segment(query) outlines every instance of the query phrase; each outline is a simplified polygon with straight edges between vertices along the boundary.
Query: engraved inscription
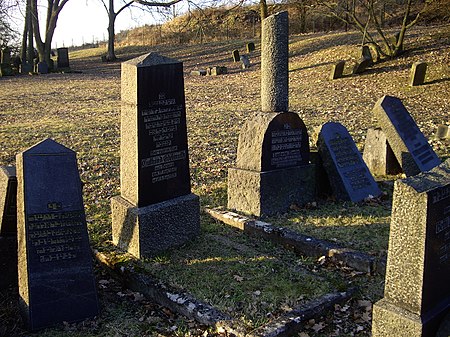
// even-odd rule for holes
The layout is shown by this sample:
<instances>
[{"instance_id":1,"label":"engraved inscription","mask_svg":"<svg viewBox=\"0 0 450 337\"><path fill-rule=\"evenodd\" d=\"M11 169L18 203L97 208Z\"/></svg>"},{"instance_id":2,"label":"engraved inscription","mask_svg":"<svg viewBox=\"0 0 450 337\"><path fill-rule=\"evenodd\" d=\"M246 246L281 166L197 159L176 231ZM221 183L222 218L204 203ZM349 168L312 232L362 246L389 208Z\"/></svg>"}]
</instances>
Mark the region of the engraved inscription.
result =
<instances>
[{"instance_id":1,"label":"engraved inscription","mask_svg":"<svg viewBox=\"0 0 450 337\"><path fill-rule=\"evenodd\" d=\"M39 262L43 263L62 260L75 259L79 254L81 250L81 246L84 223L84 214L80 211L74 211L70 212L46 213L28 215L27 219L28 227L28 238L31 245L31 250L35 253L38 258Z\"/></svg>"},{"instance_id":2,"label":"engraved inscription","mask_svg":"<svg viewBox=\"0 0 450 337\"><path fill-rule=\"evenodd\" d=\"M439 239L439 244L437 252L440 264L446 264L450 259L450 206L444 206L443 208L435 213L438 217L435 226L435 231L436 235ZM438 202L442 202L446 203L450 197L449 193L450 189L450 186L446 186L446 187L435 190L432 195L432 203L435 204ZM436 206L438 210L441 207Z\"/></svg>"},{"instance_id":3,"label":"engraved inscription","mask_svg":"<svg viewBox=\"0 0 450 337\"><path fill-rule=\"evenodd\" d=\"M301 129L291 129L289 124L284 124L284 130L278 130L272 131L271 136L271 165L275 166L276 168L280 168L297 165L298 163L302 161L301 151L302 131Z\"/></svg>"}]
</instances>

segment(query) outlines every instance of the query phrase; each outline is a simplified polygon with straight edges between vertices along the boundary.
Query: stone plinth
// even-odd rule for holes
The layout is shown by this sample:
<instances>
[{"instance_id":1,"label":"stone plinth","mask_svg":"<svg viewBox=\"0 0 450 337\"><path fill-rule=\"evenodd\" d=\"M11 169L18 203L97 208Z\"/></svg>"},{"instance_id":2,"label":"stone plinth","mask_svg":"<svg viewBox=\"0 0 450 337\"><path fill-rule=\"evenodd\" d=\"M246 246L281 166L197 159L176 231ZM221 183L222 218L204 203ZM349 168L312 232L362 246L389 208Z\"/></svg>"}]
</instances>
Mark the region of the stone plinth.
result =
<instances>
[{"instance_id":1,"label":"stone plinth","mask_svg":"<svg viewBox=\"0 0 450 337\"><path fill-rule=\"evenodd\" d=\"M272 15L263 20L262 25L261 52L261 110L264 112L284 112L288 111L288 32L288 12L284 11L273 15Z\"/></svg>"},{"instance_id":2,"label":"stone plinth","mask_svg":"<svg viewBox=\"0 0 450 337\"><path fill-rule=\"evenodd\" d=\"M450 309L450 234L450 159L446 162L428 172L417 175L395 183L391 222L384 299L374 304L372 331L373 337L403 336L414 337L434 337L443 319Z\"/></svg>"}]
</instances>

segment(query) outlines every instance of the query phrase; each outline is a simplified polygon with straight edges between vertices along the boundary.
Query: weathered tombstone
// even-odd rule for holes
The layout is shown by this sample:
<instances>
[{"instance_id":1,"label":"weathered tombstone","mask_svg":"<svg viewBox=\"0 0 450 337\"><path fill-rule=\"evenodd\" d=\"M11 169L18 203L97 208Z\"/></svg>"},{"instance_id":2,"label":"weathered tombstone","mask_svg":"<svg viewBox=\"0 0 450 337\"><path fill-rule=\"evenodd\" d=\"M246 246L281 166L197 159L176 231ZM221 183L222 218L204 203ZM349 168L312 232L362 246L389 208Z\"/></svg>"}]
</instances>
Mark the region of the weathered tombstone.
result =
<instances>
[{"instance_id":1,"label":"weathered tombstone","mask_svg":"<svg viewBox=\"0 0 450 337\"><path fill-rule=\"evenodd\" d=\"M390 96L383 96L375 105L373 110L375 118L377 118L379 125L385 134L388 142L403 171L408 177L430 169L440 164L440 160L433 150L413 119L402 103L400 99Z\"/></svg>"},{"instance_id":2,"label":"weathered tombstone","mask_svg":"<svg viewBox=\"0 0 450 337\"><path fill-rule=\"evenodd\" d=\"M59 69L64 68L68 68L70 67L69 62L69 57L68 48L58 48L57 51L57 68Z\"/></svg>"},{"instance_id":3,"label":"weathered tombstone","mask_svg":"<svg viewBox=\"0 0 450 337\"><path fill-rule=\"evenodd\" d=\"M448 125L438 125L438 127L436 133L436 138L439 139L450 139L450 126Z\"/></svg>"},{"instance_id":4,"label":"weathered tombstone","mask_svg":"<svg viewBox=\"0 0 450 337\"><path fill-rule=\"evenodd\" d=\"M415 62L412 66L410 76L410 86L416 86L424 84L427 67L427 63L425 62Z\"/></svg>"},{"instance_id":5,"label":"weathered tombstone","mask_svg":"<svg viewBox=\"0 0 450 337\"><path fill-rule=\"evenodd\" d=\"M372 54L371 54L369 46L365 45L362 46L362 51L361 56L363 59L367 59L370 60L370 63L374 63L373 62Z\"/></svg>"},{"instance_id":6,"label":"weathered tombstone","mask_svg":"<svg viewBox=\"0 0 450 337\"><path fill-rule=\"evenodd\" d=\"M13 71L11 65L11 55L10 48L6 47L0 51L0 77L5 76L11 76L13 75Z\"/></svg>"},{"instance_id":7,"label":"weathered tombstone","mask_svg":"<svg viewBox=\"0 0 450 337\"><path fill-rule=\"evenodd\" d=\"M242 63L242 69L245 69L250 68L250 60L248 56L246 55L242 55L240 58L240 59Z\"/></svg>"},{"instance_id":8,"label":"weathered tombstone","mask_svg":"<svg viewBox=\"0 0 450 337\"><path fill-rule=\"evenodd\" d=\"M259 216L274 214L287 211L292 204L305 204L313 200L315 196L315 185L314 166L309 163L309 139L305 125L299 116L292 112L287 112L288 106L287 38L288 24L287 12L282 12L266 18L263 22L262 39L262 82L261 102L263 111L246 122L239 136L236 167L228 169L228 208Z\"/></svg>"},{"instance_id":9,"label":"weathered tombstone","mask_svg":"<svg viewBox=\"0 0 450 337\"><path fill-rule=\"evenodd\" d=\"M341 123L328 122L322 126L317 145L320 156L323 162L323 165L328 175L333 192L336 198L340 200L349 200L355 202L361 201L371 196L374 197L379 196L381 192L365 163L352 138L346 128Z\"/></svg>"},{"instance_id":10,"label":"weathered tombstone","mask_svg":"<svg viewBox=\"0 0 450 337\"><path fill-rule=\"evenodd\" d=\"M92 257L87 230L82 194L81 180L78 172L75 152L50 139L47 139L17 155L17 179L18 261L20 305L23 319L31 330L41 329L58 323L79 321L97 315L99 310L92 266Z\"/></svg>"},{"instance_id":11,"label":"weathered tombstone","mask_svg":"<svg viewBox=\"0 0 450 337\"><path fill-rule=\"evenodd\" d=\"M372 337L435 337L444 316L450 312L450 160L447 161L428 172L421 173L416 176L395 182L390 231L384 298L375 304L373 310ZM448 324L445 336L449 336L450 330Z\"/></svg>"},{"instance_id":12,"label":"weathered tombstone","mask_svg":"<svg viewBox=\"0 0 450 337\"><path fill-rule=\"evenodd\" d=\"M122 64L121 155L120 167L121 183L121 196L111 198L113 242L123 249L138 257L150 256L173 247L183 244L198 235L200 227L200 209L198 196L191 193L188 152L183 70L183 64L179 61L164 57L155 53L150 53L123 63Z\"/></svg>"},{"instance_id":13,"label":"weathered tombstone","mask_svg":"<svg viewBox=\"0 0 450 337\"><path fill-rule=\"evenodd\" d=\"M235 62L239 62L240 60L240 55L239 50L233 50L232 55L234 63Z\"/></svg>"},{"instance_id":14,"label":"weathered tombstone","mask_svg":"<svg viewBox=\"0 0 450 337\"><path fill-rule=\"evenodd\" d=\"M225 74L227 73L227 68L225 67L220 66L216 66L211 68L211 75L214 76Z\"/></svg>"},{"instance_id":15,"label":"weathered tombstone","mask_svg":"<svg viewBox=\"0 0 450 337\"><path fill-rule=\"evenodd\" d=\"M372 60L370 59L365 58L361 58L355 65L352 72L354 74L360 74L364 72L372 63Z\"/></svg>"},{"instance_id":16,"label":"weathered tombstone","mask_svg":"<svg viewBox=\"0 0 450 337\"><path fill-rule=\"evenodd\" d=\"M205 70L192 70L190 74L196 76L205 76L207 75L207 71Z\"/></svg>"},{"instance_id":17,"label":"weathered tombstone","mask_svg":"<svg viewBox=\"0 0 450 337\"><path fill-rule=\"evenodd\" d=\"M345 61L344 60L340 60L335 64L333 64L330 77L331 81L332 80L344 77L343 76L343 74L345 63Z\"/></svg>"},{"instance_id":18,"label":"weathered tombstone","mask_svg":"<svg viewBox=\"0 0 450 337\"><path fill-rule=\"evenodd\" d=\"M1 166L0 169L0 236L16 235L17 231L17 211L16 207L17 193L17 187L16 170L14 166Z\"/></svg>"},{"instance_id":19,"label":"weathered tombstone","mask_svg":"<svg viewBox=\"0 0 450 337\"><path fill-rule=\"evenodd\" d=\"M30 63L26 62L25 62L20 65L19 72L22 74L27 74L33 71L33 67Z\"/></svg>"},{"instance_id":20,"label":"weathered tombstone","mask_svg":"<svg viewBox=\"0 0 450 337\"><path fill-rule=\"evenodd\" d=\"M46 74L50 71L49 70L47 63L44 61L37 63L37 73L42 74Z\"/></svg>"},{"instance_id":21,"label":"weathered tombstone","mask_svg":"<svg viewBox=\"0 0 450 337\"><path fill-rule=\"evenodd\" d=\"M248 44L247 42L246 48L248 53L250 53L254 51L255 50L255 46L254 42L249 42Z\"/></svg>"},{"instance_id":22,"label":"weathered tombstone","mask_svg":"<svg viewBox=\"0 0 450 337\"><path fill-rule=\"evenodd\" d=\"M363 154L363 159L372 174L378 176L402 174L402 170L387 140L384 132L379 128L377 129L368 129L365 142Z\"/></svg>"}]
</instances>

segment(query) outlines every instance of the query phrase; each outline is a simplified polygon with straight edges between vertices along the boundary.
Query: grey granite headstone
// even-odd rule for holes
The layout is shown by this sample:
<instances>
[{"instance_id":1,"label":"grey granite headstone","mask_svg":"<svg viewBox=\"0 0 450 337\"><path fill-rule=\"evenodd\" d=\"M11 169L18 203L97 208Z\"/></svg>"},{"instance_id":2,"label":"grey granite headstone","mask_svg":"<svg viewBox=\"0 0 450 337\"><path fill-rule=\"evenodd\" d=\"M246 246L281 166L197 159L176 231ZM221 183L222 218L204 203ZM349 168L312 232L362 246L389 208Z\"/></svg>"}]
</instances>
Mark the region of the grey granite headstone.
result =
<instances>
[{"instance_id":1,"label":"grey granite headstone","mask_svg":"<svg viewBox=\"0 0 450 337\"><path fill-rule=\"evenodd\" d=\"M403 180L396 181L394 190L384 297L373 306L372 337L435 337L445 315L450 313L450 160L431 170Z\"/></svg>"},{"instance_id":2,"label":"grey granite headstone","mask_svg":"<svg viewBox=\"0 0 450 337\"><path fill-rule=\"evenodd\" d=\"M70 66L69 61L69 57L68 48L58 48L57 51L57 67L58 69L65 68L69 68Z\"/></svg>"},{"instance_id":3,"label":"grey granite headstone","mask_svg":"<svg viewBox=\"0 0 450 337\"><path fill-rule=\"evenodd\" d=\"M248 56L246 55L242 55L240 58L240 59L242 63L242 68L245 69L249 68L250 66L250 60Z\"/></svg>"},{"instance_id":4,"label":"grey granite headstone","mask_svg":"<svg viewBox=\"0 0 450 337\"><path fill-rule=\"evenodd\" d=\"M250 53L254 51L255 50L255 46L254 42L249 42L248 44L247 42L246 48L248 53Z\"/></svg>"},{"instance_id":5,"label":"grey granite headstone","mask_svg":"<svg viewBox=\"0 0 450 337\"><path fill-rule=\"evenodd\" d=\"M18 263L20 306L23 319L31 330L41 329L58 323L79 321L97 315L99 310L92 266L92 257L87 230L82 194L82 190L75 152L51 140L47 139L17 155L17 178L18 186L17 197L18 231Z\"/></svg>"},{"instance_id":6,"label":"grey granite headstone","mask_svg":"<svg viewBox=\"0 0 450 337\"><path fill-rule=\"evenodd\" d=\"M341 124L332 122L328 122L322 126L317 145L319 153L323 162L323 165L328 175L333 192L337 199L342 200L349 200L355 202L361 201L370 196L374 197L379 196L381 192L372 176L347 129Z\"/></svg>"},{"instance_id":7,"label":"grey granite headstone","mask_svg":"<svg viewBox=\"0 0 450 337\"><path fill-rule=\"evenodd\" d=\"M121 196L114 197L111 202L112 216L113 242L123 249L138 257L149 256L182 244L196 236L199 231L199 197L191 193L190 182L183 72L183 63L154 53L150 53L123 63L122 64L121 157Z\"/></svg>"},{"instance_id":8,"label":"grey granite headstone","mask_svg":"<svg viewBox=\"0 0 450 337\"><path fill-rule=\"evenodd\" d=\"M17 230L17 210L16 206L17 194L17 187L16 170L14 166L0 166L0 236L7 236L12 235L16 236Z\"/></svg>"},{"instance_id":9,"label":"grey granite headstone","mask_svg":"<svg viewBox=\"0 0 450 337\"><path fill-rule=\"evenodd\" d=\"M240 55L239 50L233 50L232 55L234 63L235 62L239 62L240 60Z\"/></svg>"},{"instance_id":10,"label":"grey granite headstone","mask_svg":"<svg viewBox=\"0 0 450 337\"><path fill-rule=\"evenodd\" d=\"M435 153L411 116L404 106L400 99L390 96L383 96L375 105L373 112L378 121L380 127L386 135L387 140L391 147L402 169L407 176L411 176L430 169L440 164L440 160Z\"/></svg>"},{"instance_id":11,"label":"grey granite headstone","mask_svg":"<svg viewBox=\"0 0 450 337\"><path fill-rule=\"evenodd\" d=\"M332 80L344 77L343 76L343 73L345 65L345 61L344 60L340 60L342 61L339 61L335 64L333 64L330 77L331 81Z\"/></svg>"},{"instance_id":12,"label":"grey granite headstone","mask_svg":"<svg viewBox=\"0 0 450 337\"><path fill-rule=\"evenodd\" d=\"M376 176L395 175L403 172L395 156L387 140L384 132L380 128L376 129L368 129L363 153L363 158L371 173Z\"/></svg>"},{"instance_id":13,"label":"grey granite headstone","mask_svg":"<svg viewBox=\"0 0 450 337\"><path fill-rule=\"evenodd\" d=\"M416 86L424 84L427 67L427 63L425 62L415 62L412 66L410 76L410 86Z\"/></svg>"},{"instance_id":14,"label":"grey granite headstone","mask_svg":"<svg viewBox=\"0 0 450 337\"><path fill-rule=\"evenodd\" d=\"M290 112L283 113L260 113L246 122L239 136L236 168L230 168L228 172L228 208L259 216L288 211L290 205L294 203L301 205L314 200L315 192L314 165L309 163L309 139L305 125L297 114Z\"/></svg>"},{"instance_id":15,"label":"grey granite headstone","mask_svg":"<svg viewBox=\"0 0 450 337\"><path fill-rule=\"evenodd\" d=\"M284 11L270 16L263 20L262 25L261 52L261 111L266 112L284 112L288 111L288 96L289 92L288 83L288 25L288 12Z\"/></svg>"}]
</instances>

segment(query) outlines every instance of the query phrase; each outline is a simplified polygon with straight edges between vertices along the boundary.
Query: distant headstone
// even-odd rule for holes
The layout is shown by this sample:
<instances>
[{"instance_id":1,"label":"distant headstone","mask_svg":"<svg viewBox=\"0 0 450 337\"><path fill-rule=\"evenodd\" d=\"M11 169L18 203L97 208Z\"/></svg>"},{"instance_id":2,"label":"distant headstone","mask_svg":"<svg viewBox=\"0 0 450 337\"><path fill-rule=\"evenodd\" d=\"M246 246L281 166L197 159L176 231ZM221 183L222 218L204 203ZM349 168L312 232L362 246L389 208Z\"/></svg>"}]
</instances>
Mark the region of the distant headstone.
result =
<instances>
[{"instance_id":1,"label":"distant headstone","mask_svg":"<svg viewBox=\"0 0 450 337\"><path fill-rule=\"evenodd\" d=\"M386 135L387 140L391 147L393 152L404 172L408 177L430 169L440 164L440 160L433 150L413 119L402 103L400 99L390 96L383 96L375 105L373 112L381 128Z\"/></svg>"},{"instance_id":2,"label":"distant headstone","mask_svg":"<svg viewBox=\"0 0 450 337\"><path fill-rule=\"evenodd\" d=\"M185 243L199 234L200 224L200 209L198 196L191 193L189 166L183 70L183 63L154 53L150 53L123 63L122 68L121 155L120 167L121 181L121 195L111 199L113 242L117 245L138 257L149 256Z\"/></svg>"},{"instance_id":3,"label":"distant headstone","mask_svg":"<svg viewBox=\"0 0 450 337\"><path fill-rule=\"evenodd\" d=\"M221 66L215 66L210 68L210 74L211 76L215 76L225 74L227 73L227 67Z\"/></svg>"},{"instance_id":4,"label":"distant headstone","mask_svg":"<svg viewBox=\"0 0 450 337\"><path fill-rule=\"evenodd\" d=\"M370 59L365 58L361 58L355 65L352 72L354 74L360 74L364 72L372 63L372 60Z\"/></svg>"},{"instance_id":5,"label":"distant headstone","mask_svg":"<svg viewBox=\"0 0 450 337\"><path fill-rule=\"evenodd\" d=\"M328 175L333 192L337 199L342 200L349 200L355 202L361 201L371 196L374 197L379 196L381 193L374 179L366 165L352 138L347 130L342 124L338 123L328 122L322 126L317 145L319 153L323 162L323 165Z\"/></svg>"},{"instance_id":6,"label":"distant headstone","mask_svg":"<svg viewBox=\"0 0 450 337\"><path fill-rule=\"evenodd\" d=\"M250 60L248 56L246 55L242 55L240 58L240 59L242 63L242 69L245 69L250 68Z\"/></svg>"},{"instance_id":7,"label":"distant headstone","mask_svg":"<svg viewBox=\"0 0 450 337\"><path fill-rule=\"evenodd\" d=\"M255 44L252 42L248 43L247 42L246 48L248 53L250 53L254 51L255 49Z\"/></svg>"},{"instance_id":8,"label":"distant headstone","mask_svg":"<svg viewBox=\"0 0 450 337\"><path fill-rule=\"evenodd\" d=\"M196 76L205 76L207 75L207 71L205 70L192 70L190 74Z\"/></svg>"},{"instance_id":9,"label":"distant headstone","mask_svg":"<svg viewBox=\"0 0 450 337\"><path fill-rule=\"evenodd\" d=\"M342 61L339 61L335 64L333 64L330 77L331 81L332 80L344 77L343 76L343 73L345 65L345 61L344 60L340 60Z\"/></svg>"},{"instance_id":10,"label":"distant headstone","mask_svg":"<svg viewBox=\"0 0 450 337\"><path fill-rule=\"evenodd\" d=\"M288 12L284 11L270 16L263 20L262 24L261 51L261 110L264 112L284 112L288 111L288 95L289 91L288 82L289 77L288 68Z\"/></svg>"},{"instance_id":11,"label":"distant headstone","mask_svg":"<svg viewBox=\"0 0 450 337\"><path fill-rule=\"evenodd\" d=\"M0 52L0 77L5 76L12 76L13 74L13 70L11 66L11 52L9 47L4 47Z\"/></svg>"},{"instance_id":12,"label":"distant headstone","mask_svg":"<svg viewBox=\"0 0 450 337\"><path fill-rule=\"evenodd\" d=\"M37 73L42 74L46 74L50 71L49 70L47 63L44 61L37 63Z\"/></svg>"},{"instance_id":13,"label":"distant headstone","mask_svg":"<svg viewBox=\"0 0 450 337\"><path fill-rule=\"evenodd\" d=\"M69 61L69 57L68 48L58 48L57 51L57 67L58 69L65 68L69 68L70 66Z\"/></svg>"},{"instance_id":14,"label":"distant headstone","mask_svg":"<svg viewBox=\"0 0 450 337\"><path fill-rule=\"evenodd\" d=\"M416 176L395 182L390 231L384 298L375 304L373 310L372 337L435 337L445 315L450 313L450 159L445 162L428 172L421 173ZM445 336L448 336L450 326L448 324Z\"/></svg>"},{"instance_id":15,"label":"distant headstone","mask_svg":"<svg viewBox=\"0 0 450 337\"><path fill-rule=\"evenodd\" d=\"M21 74L27 74L33 71L33 67L30 63L26 62L25 62L20 65L20 69L19 70Z\"/></svg>"},{"instance_id":16,"label":"distant headstone","mask_svg":"<svg viewBox=\"0 0 450 337\"><path fill-rule=\"evenodd\" d=\"M425 62L415 62L412 66L410 76L410 86L416 86L424 84L427 67L427 63Z\"/></svg>"},{"instance_id":17,"label":"distant headstone","mask_svg":"<svg viewBox=\"0 0 450 337\"><path fill-rule=\"evenodd\" d=\"M361 58L370 60L371 64L373 62L372 53L371 55L370 49L368 45L363 45L362 48Z\"/></svg>"},{"instance_id":18,"label":"distant headstone","mask_svg":"<svg viewBox=\"0 0 450 337\"><path fill-rule=\"evenodd\" d=\"M438 127L436 133L436 138L439 139L450 139L450 125L438 125Z\"/></svg>"},{"instance_id":19,"label":"distant headstone","mask_svg":"<svg viewBox=\"0 0 450 337\"><path fill-rule=\"evenodd\" d=\"M372 174L378 176L402 174L402 170L388 142L387 141L385 133L380 129L368 129L366 137L363 155L363 159Z\"/></svg>"},{"instance_id":20,"label":"distant headstone","mask_svg":"<svg viewBox=\"0 0 450 337\"><path fill-rule=\"evenodd\" d=\"M260 113L250 120L246 122L239 136L236 167L228 170L228 208L259 216L266 215L272 215L278 212L284 212L288 210L290 205L294 203L301 205L314 200L315 190L314 167L309 162L309 139L305 125L297 114L290 112L283 113Z\"/></svg>"},{"instance_id":21,"label":"distant headstone","mask_svg":"<svg viewBox=\"0 0 450 337\"><path fill-rule=\"evenodd\" d=\"M16 236L17 230L17 211L16 207L17 193L17 189L16 168L13 166L0 166L0 236L7 236L12 235Z\"/></svg>"},{"instance_id":22,"label":"distant headstone","mask_svg":"<svg viewBox=\"0 0 450 337\"><path fill-rule=\"evenodd\" d=\"M18 235L18 264L20 305L23 318L31 330L41 329L58 323L79 321L97 315L99 310L92 266L92 257L87 230L82 194L81 182L78 171L76 153L52 140L48 139L17 155L17 173L18 189L17 193Z\"/></svg>"},{"instance_id":23,"label":"distant headstone","mask_svg":"<svg viewBox=\"0 0 450 337\"><path fill-rule=\"evenodd\" d=\"M233 50L232 55L234 63L235 62L239 62L240 60L240 55L239 50Z\"/></svg>"}]
</instances>

